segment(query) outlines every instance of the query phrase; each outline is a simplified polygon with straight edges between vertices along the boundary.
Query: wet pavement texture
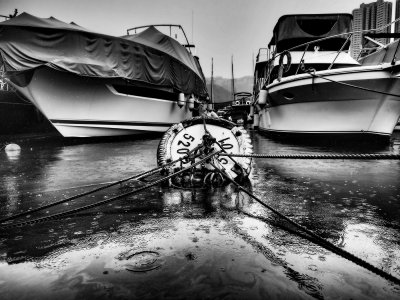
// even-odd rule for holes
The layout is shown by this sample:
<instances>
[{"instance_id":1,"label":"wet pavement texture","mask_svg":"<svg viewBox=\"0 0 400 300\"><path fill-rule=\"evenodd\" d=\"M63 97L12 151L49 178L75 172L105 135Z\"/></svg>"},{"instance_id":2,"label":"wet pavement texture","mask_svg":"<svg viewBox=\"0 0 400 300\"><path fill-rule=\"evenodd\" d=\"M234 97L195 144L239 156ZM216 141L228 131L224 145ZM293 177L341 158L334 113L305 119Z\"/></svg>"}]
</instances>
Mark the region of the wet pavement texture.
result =
<instances>
[{"instance_id":1,"label":"wet pavement texture","mask_svg":"<svg viewBox=\"0 0 400 300\"><path fill-rule=\"evenodd\" d=\"M302 237L271 212L232 185L218 188L179 189L159 186L79 213L32 225L0 230L0 299L147 299L399 299L400 287ZM400 162L395 160L329 160L253 159L253 168L247 188L272 207L341 248L400 278ZM156 167L156 154L160 135L147 138L133 139L85 141L50 139L21 143L21 153L9 156L3 150L0 154L0 219L84 192ZM397 131L391 145L381 146L342 143L336 144L311 144L272 139L251 131L255 153L284 154L374 153L400 153L400 135ZM23 217L22 221L49 215L104 200L147 183L130 181L111 188Z\"/></svg>"}]
</instances>

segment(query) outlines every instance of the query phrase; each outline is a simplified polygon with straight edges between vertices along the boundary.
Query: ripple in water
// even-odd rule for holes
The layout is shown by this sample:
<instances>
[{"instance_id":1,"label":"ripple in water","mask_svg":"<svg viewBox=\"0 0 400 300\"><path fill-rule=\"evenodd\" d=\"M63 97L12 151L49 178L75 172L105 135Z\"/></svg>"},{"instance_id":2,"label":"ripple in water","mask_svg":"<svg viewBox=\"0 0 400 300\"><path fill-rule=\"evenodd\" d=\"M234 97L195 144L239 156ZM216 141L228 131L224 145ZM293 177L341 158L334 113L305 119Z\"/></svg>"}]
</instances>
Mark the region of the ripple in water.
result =
<instances>
[{"instance_id":1,"label":"ripple in water","mask_svg":"<svg viewBox=\"0 0 400 300\"><path fill-rule=\"evenodd\" d=\"M140 252L135 252L131 254L129 252L119 257L120 260L126 260L130 262L125 265L126 270L133 272L145 272L157 269L162 266L163 262L160 258L160 253L153 251L138 251Z\"/></svg>"}]
</instances>

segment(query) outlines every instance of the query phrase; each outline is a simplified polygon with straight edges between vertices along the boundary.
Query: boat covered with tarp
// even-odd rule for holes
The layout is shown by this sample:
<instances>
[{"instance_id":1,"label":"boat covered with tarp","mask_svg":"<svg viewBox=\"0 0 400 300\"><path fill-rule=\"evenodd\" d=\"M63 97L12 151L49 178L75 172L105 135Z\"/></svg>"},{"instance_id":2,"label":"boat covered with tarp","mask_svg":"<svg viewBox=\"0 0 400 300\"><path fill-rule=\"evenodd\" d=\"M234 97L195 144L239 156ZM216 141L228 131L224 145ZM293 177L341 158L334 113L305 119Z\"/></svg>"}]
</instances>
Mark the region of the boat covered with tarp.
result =
<instances>
[{"instance_id":1,"label":"boat covered with tarp","mask_svg":"<svg viewBox=\"0 0 400 300\"><path fill-rule=\"evenodd\" d=\"M204 76L197 57L193 56L184 46L174 39L151 26L137 34L117 37L94 32L73 23L66 23L54 18L39 18L25 13L0 23L0 52L6 75L14 87L35 104L64 136L79 136L132 134L147 131L165 131L171 124L193 116L187 105L178 105L178 99L184 99L183 103L195 102L207 99L207 90Z\"/></svg>"}]
</instances>

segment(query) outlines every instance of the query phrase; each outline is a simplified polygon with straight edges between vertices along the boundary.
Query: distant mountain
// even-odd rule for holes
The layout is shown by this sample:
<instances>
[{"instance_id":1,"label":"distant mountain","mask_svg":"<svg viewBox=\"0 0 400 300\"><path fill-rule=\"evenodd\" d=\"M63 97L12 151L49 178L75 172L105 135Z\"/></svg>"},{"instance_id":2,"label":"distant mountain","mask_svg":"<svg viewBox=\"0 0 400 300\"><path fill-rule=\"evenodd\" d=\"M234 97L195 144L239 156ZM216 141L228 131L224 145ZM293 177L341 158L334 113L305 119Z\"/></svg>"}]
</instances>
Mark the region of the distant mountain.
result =
<instances>
[{"instance_id":1,"label":"distant mountain","mask_svg":"<svg viewBox=\"0 0 400 300\"><path fill-rule=\"evenodd\" d=\"M232 100L231 93L231 91L226 89L223 87L214 83L213 88L214 102L217 103L227 102ZM207 81L207 88L209 93L211 93L211 83Z\"/></svg>"},{"instance_id":2,"label":"distant mountain","mask_svg":"<svg viewBox=\"0 0 400 300\"><path fill-rule=\"evenodd\" d=\"M214 77L214 83L213 87L214 99L215 103L226 102L232 100L231 89L232 80L227 78L219 77ZM239 78L235 78L235 92L252 92L253 88L253 76L246 76ZM208 91L211 92L211 78L206 78Z\"/></svg>"}]
</instances>

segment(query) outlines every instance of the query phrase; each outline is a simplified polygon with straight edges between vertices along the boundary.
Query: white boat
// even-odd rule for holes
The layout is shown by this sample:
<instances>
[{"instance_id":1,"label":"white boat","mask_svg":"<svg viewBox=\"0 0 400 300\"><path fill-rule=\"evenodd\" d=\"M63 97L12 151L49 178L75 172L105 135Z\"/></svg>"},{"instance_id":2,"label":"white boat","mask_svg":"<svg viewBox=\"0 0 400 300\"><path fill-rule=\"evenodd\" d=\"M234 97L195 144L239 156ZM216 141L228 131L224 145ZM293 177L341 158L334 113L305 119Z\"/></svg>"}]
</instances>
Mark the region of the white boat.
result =
<instances>
[{"instance_id":1,"label":"white boat","mask_svg":"<svg viewBox=\"0 0 400 300\"><path fill-rule=\"evenodd\" d=\"M9 82L41 111L64 137L86 137L142 134L148 132L164 132L173 124L192 117L194 112L193 108L198 102L208 99L204 76L197 58L176 40L162 33L152 26L136 34L119 37L114 37L92 32L72 23L68 24L53 18L43 19L24 13L0 24L0 52L6 69ZM174 26L182 28L178 25L166 25L170 28Z\"/></svg>"},{"instance_id":2,"label":"white boat","mask_svg":"<svg viewBox=\"0 0 400 300\"><path fill-rule=\"evenodd\" d=\"M390 137L400 115L400 89L398 64L391 61L388 56L384 59L382 55L375 54L375 59L357 61L349 55L349 38L352 16L348 14L332 14L328 15L289 15L281 17L277 23L265 58L259 53L255 70L255 79L254 94L259 114L254 118L260 131L272 133L306 134L311 136L332 134L383 137Z\"/></svg>"}]
</instances>

